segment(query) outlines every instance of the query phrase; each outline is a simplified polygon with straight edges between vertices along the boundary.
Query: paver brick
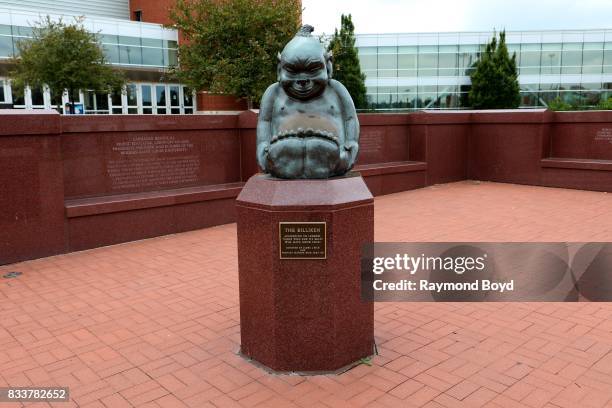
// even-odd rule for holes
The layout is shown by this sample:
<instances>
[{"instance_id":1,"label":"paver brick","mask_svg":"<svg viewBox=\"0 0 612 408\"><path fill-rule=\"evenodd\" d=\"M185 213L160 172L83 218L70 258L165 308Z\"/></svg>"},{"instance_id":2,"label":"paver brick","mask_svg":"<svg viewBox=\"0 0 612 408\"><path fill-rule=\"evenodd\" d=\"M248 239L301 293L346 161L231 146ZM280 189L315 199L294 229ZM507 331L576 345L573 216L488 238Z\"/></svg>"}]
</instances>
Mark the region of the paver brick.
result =
<instances>
[{"instance_id":1,"label":"paver brick","mask_svg":"<svg viewBox=\"0 0 612 408\"><path fill-rule=\"evenodd\" d=\"M612 303L379 303L375 305L375 336L379 353L369 366L361 365L339 376L280 376L268 374L236 354L240 347L236 226L232 224L3 266L0 270L23 271L18 279L0 281L0 384L17 386L51 384L71 387L72 402L60 406L123 407L310 407L476 407L507 408L612 407ZM612 241L612 196L603 193L466 181L379 197L375 201L375 236L377 241L544 241Z\"/></svg>"}]
</instances>

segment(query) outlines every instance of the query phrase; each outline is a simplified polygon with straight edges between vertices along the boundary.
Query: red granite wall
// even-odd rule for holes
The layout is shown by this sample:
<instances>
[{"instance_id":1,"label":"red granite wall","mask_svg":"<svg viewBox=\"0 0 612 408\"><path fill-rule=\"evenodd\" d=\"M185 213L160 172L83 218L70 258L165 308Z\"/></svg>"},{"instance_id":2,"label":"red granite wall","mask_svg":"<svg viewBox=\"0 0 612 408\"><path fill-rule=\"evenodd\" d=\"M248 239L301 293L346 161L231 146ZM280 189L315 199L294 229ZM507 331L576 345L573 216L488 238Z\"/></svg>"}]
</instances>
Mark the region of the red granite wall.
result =
<instances>
[{"instance_id":1,"label":"red granite wall","mask_svg":"<svg viewBox=\"0 0 612 408\"><path fill-rule=\"evenodd\" d=\"M258 170L255 158L256 114L251 112L234 115L61 116L53 112L13 110L3 110L0 116L0 264L211 226L235 221L234 201L244 182ZM501 111L489 112L425 112L410 114L361 114L361 151L355 170L360 172L374 196L466 179L475 179L612 192L612 112L555 113L538 111Z\"/></svg>"},{"instance_id":2,"label":"red granite wall","mask_svg":"<svg viewBox=\"0 0 612 408\"><path fill-rule=\"evenodd\" d=\"M45 112L32 115L22 110L0 110L0 264L4 264L61 253L65 251L64 229L65 223L64 213L63 184L60 137L61 127L59 115Z\"/></svg>"}]
</instances>

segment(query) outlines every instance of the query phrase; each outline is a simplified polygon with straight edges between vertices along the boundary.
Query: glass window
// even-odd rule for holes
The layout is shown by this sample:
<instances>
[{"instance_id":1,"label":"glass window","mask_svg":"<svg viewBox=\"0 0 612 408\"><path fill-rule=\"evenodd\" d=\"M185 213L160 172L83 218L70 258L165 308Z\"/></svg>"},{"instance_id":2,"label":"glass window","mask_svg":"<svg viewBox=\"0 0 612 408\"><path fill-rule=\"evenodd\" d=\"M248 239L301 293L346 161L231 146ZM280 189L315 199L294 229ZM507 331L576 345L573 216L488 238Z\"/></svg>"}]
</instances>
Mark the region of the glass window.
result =
<instances>
[{"instance_id":1,"label":"glass window","mask_svg":"<svg viewBox=\"0 0 612 408\"><path fill-rule=\"evenodd\" d=\"M377 55L368 54L366 55L359 55L360 65L362 69L363 70L376 70L377 68Z\"/></svg>"},{"instance_id":2,"label":"glass window","mask_svg":"<svg viewBox=\"0 0 612 408\"><path fill-rule=\"evenodd\" d=\"M166 87L163 85L158 85L154 88L156 88L156 97L157 113L160 114L166 114Z\"/></svg>"},{"instance_id":3,"label":"glass window","mask_svg":"<svg viewBox=\"0 0 612 408\"><path fill-rule=\"evenodd\" d=\"M521 103L520 105L524 107L533 107L538 106L538 95L533 93L525 93L521 92Z\"/></svg>"},{"instance_id":4,"label":"glass window","mask_svg":"<svg viewBox=\"0 0 612 408\"><path fill-rule=\"evenodd\" d=\"M143 61L143 57L141 53L141 47L125 46L119 46L119 55L120 53L119 59L121 64L133 64L142 65Z\"/></svg>"},{"instance_id":5,"label":"glass window","mask_svg":"<svg viewBox=\"0 0 612 408\"><path fill-rule=\"evenodd\" d=\"M612 73L612 49L608 50L604 50L604 65L603 72L606 73Z\"/></svg>"},{"instance_id":6,"label":"glass window","mask_svg":"<svg viewBox=\"0 0 612 408\"><path fill-rule=\"evenodd\" d=\"M13 46L12 37L8 36L4 36L0 35L0 57L11 57L13 54Z\"/></svg>"},{"instance_id":7,"label":"glass window","mask_svg":"<svg viewBox=\"0 0 612 408\"><path fill-rule=\"evenodd\" d=\"M603 89L602 87L602 83L583 83L581 86L582 89L587 90L599 90Z\"/></svg>"},{"instance_id":8,"label":"glass window","mask_svg":"<svg viewBox=\"0 0 612 408\"><path fill-rule=\"evenodd\" d=\"M405 108L416 109L417 105L418 95L415 93L401 93L399 94L398 95L398 103L400 108Z\"/></svg>"},{"instance_id":9,"label":"glass window","mask_svg":"<svg viewBox=\"0 0 612 408\"><path fill-rule=\"evenodd\" d=\"M179 86L175 85L173 85L169 87L169 91L171 110L171 114L180 114L180 101Z\"/></svg>"},{"instance_id":10,"label":"glass window","mask_svg":"<svg viewBox=\"0 0 612 408\"><path fill-rule=\"evenodd\" d=\"M396 55L397 53L397 47L395 46L380 46L382 47L378 47L378 54L389 54Z\"/></svg>"},{"instance_id":11,"label":"glass window","mask_svg":"<svg viewBox=\"0 0 612 408\"><path fill-rule=\"evenodd\" d=\"M24 39L20 37L13 37L13 56L19 56L20 54L19 46L20 44Z\"/></svg>"},{"instance_id":12,"label":"glass window","mask_svg":"<svg viewBox=\"0 0 612 408\"><path fill-rule=\"evenodd\" d=\"M458 55L454 53L439 53L439 76L453 76L457 75L458 61Z\"/></svg>"},{"instance_id":13,"label":"glass window","mask_svg":"<svg viewBox=\"0 0 612 408\"><path fill-rule=\"evenodd\" d=\"M539 98L547 104L558 98L560 92L556 91L546 91L544 92L538 92Z\"/></svg>"},{"instance_id":14,"label":"glass window","mask_svg":"<svg viewBox=\"0 0 612 408\"><path fill-rule=\"evenodd\" d=\"M143 107L152 106L152 97L151 86L149 85L143 85L141 86L142 96L142 103Z\"/></svg>"},{"instance_id":15,"label":"glass window","mask_svg":"<svg viewBox=\"0 0 612 408\"><path fill-rule=\"evenodd\" d=\"M397 77L397 54L378 54L378 77Z\"/></svg>"},{"instance_id":16,"label":"glass window","mask_svg":"<svg viewBox=\"0 0 612 408\"><path fill-rule=\"evenodd\" d=\"M95 95L94 91L89 90L84 92L84 107L86 111L94 111L96 110L95 99Z\"/></svg>"},{"instance_id":17,"label":"glass window","mask_svg":"<svg viewBox=\"0 0 612 408\"><path fill-rule=\"evenodd\" d=\"M420 54L418 60L418 76L437 76L437 68L438 58L437 54Z\"/></svg>"},{"instance_id":18,"label":"glass window","mask_svg":"<svg viewBox=\"0 0 612 408\"><path fill-rule=\"evenodd\" d=\"M42 90L41 87L34 87L32 88L31 89L31 96L32 106L43 107L44 105L44 95Z\"/></svg>"},{"instance_id":19,"label":"glass window","mask_svg":"<svg viewBox=\"0 0 612 408\"><path fill-rule=\"evenodd\" d=\"M163 49L159 48L142 48L142 64L145 65L160 66L164 66L164 54Z\"/></svg>"},{"instance_id":20,"label":"glass window","mask_svg":"<svg viewBox=\"0 0 612 408\"><path fill-rule=\"evenodd\" d=\"M417 67L417 54L399 54L398 57L398 67L401 69L416 69Z\"/></svg>"},{"instance_id":21,"label":"glass window","mask_svg":"<svg viewBox=\"0 0 612 408\"><path fill-rule=\"evenodd\" d=\"M167 66L174 66L178 65L178 51L169 49L170 50L166 50L167 56L166 54L166 58L167 60L165 62Z\"/></svg>"},{"instance_id":22,"label":"glass window","mask_svg":"<svg viewBox=\"0 0 612 408\"><path fill-rule=\"evenodd\" d=\"M96 93L96 110L99 111L107 111L108 113L108 94L102 93Z\"/></svg>"},{"instance_id":23,"label":"glass window","mask_svg":"<svg viewBox=\"0 0 612 408\"><path fill-rule=\"evenodd\" d=\"M118 36L114 35L104 34L99 34L98 38L101 43L106 44L110 44L117 45L118 43Z\"/></svg>"},{"instance_id":24,"label":"glass window","mask_svg":"<svg viewBox=\"0 0 612 408\"><path fill-rule=\"evenodd\" d=\"M585 44L585 49L583 53L583 68L582 73L587 74L598 74L602 73L604 54L603 49L595 50L587 50L586 47L587 44ZM603 47L603 44L600 46Z\"/></svg>"},{"instance_id":25,"label":"glass window","mask_svg":"<svg viewBox=\"0 0 612 408\"><path fill-rule=\"evenodd\" d=\"M543 91L558 91L560 86L558 83L541 83L539 87L540 90Z\"/></svg>"},{"instance_id":26,"label":"glass window","mask_svg":"<svg viewBox=\"0 0 612 408\"><path fill-rule=\"evenodd\" d=\"M119 50L119 46L115 45L111 45L105 44L102 47L105 55L108 62L117 64L120 63Z\"/></svg>"},{"instance_id":27,"label":"glass window","mask_svg":"<svg viewBox=\"0 0 612 408\"><path fill-rule=\"evenodd\" d=\"M458 93L446 93L440 95L438 100L439 108L446 109L452 109L460 107L460 101L461 95Z\"/></svg>"},{"instance_id":28,"label":"glass window","mask_svg":"<svg viewBox=\"0 0 612 408\"><path fill-rule=\"evenodd\" d=\"M582 104L580 92L578 91L561 91L560 93L560 97L562 101L571 105L573 105L578 106Z\"/></svg>"},{"instance_id":29,"label":"glass window","mask_svg":"<svg viewBox=\"0 0 612 408\"><path fill-rule=\"evenodd\" d=\"M514 52L517 56L518 59L520 55L520 49L521 45L519 44L507 44L507 46L508 52L511 57Z\"/></svg>"},{"instance_id":30,"label":"glass window","mask_svg":"<svg viewBox=\"0 0 612 408\"><path fill-rule=\"evenodd\" d=\"M393 86L389 86L391 87L378 87L378 93L397 93L397 87Z\"/></svg>"},{"instance_id":31,"label":"glass window","mask_svg":"<svg viewBox=\"0 0 612 408\"><path fill-rule=\"evenodd\" d=\"M468 75L471 73L473 64L478 58L478 46L474 45L460 45L458 58L459 70L460 75Z\"/></svg>"},{"instance_id":32,"label":"glass window","mask_svg":"<svg viewBox=\"0 0 612 408\"><path fill-rule=\"evenodd\" d=\"M582 52L578 51L564 51L562 57L562 74L581 74L582 56Z\"/></svg>"},{"instance_id":33,"label":"glass window","mask_svg":"<svg viewBox=\"0 0 612 408\"><path fill-rule=\"evenodd\" d=\"M434 102L436 101L437 95L438 94L432 93L419 93L418 95L417 106L419 108L433 108Z\"/></svg>"},{"instance_id":34,"label":"glass window","mask_svg":"<svg viewBox=\"0 0 612 408\"><path fill-rule=\"evenodd\" d=\"M424 86L418 86L418 92L419 94L424 93L437 93L437 86L435 85L428 85Z\"/></svg>"},{"instance_id":35,"label":"glass window","mask_svg":"<svg viewBox=\"0 0 612 408\"><path fill-rule=\"evenodd\" d=\"M152 104L152 92L151 85L141 85L142 102L143 110L143 114L151 114L153 113Z\"/></svg>"},{"instance_id":36,"label":"glass window","mask_svg":"<svg viewBox=\"0 0 612 408\"><path fill-rule=\"evenodd\" d=\"M418 76L434 76L438 75L437 69L438 65L438 59L437 46L419 46L418 63Z\"/></svg>"},{"instance_id":37,"label":"glass window","mask_svg":"<svg viewBox=\"0 0 612 408\"><path fill-rule=\"evenodd\" d=\"M115 114L119 114L123 113L122 108L122 94L120 91L116 91L111 94L111 96L112 112Z\"/></svg>"},{"instance_id":38,"label":"glass window","mask_svg":"<svg viewBox=\"0 0 612 408\"><path fill-rule=\"evenodd\" d=\"M540 74L540 69L542 52L541 51L541 44L521 44L520 63L520 74L525 75L536 75Z\"/></svg>"},{"instance_id":39,"label":"glass window","mask_svg":"<svg viewBox=\"0 0 612 408\"><path fill-rule=\"evenodd\" d=\"M377 47L359 47L358 50L360 56L363 55L368 55L377 54Z\"/></svg>"},{"instance_id":40,"label":"glass window","mask_svg":"<svg viewBox=\"0 0 612 408\"><path fill-rule=\"evenodd\" d=\"M563 43L562 64L562 74L581 74L582 58L582 43Z\"/></svg>"},{"instance_id":41,"label":"glass window","mask_svg":"<svg viewBox=\"0 0 612 408\"><path fill-rule=\"evenodd\" d=\"M31 27L19 26L13 26L13 35L17 36L30 37L31 37L32 33L32 29Z\"/></svg>"},{"instance_id":42,"label":"glass window","mask_svg":"<svg viewBox=\"0 0 612 408\"><path fill-rule=\"evenodd\" d=\"M145 47L151 47L162 48L164 47L164 43L162 39L144 38L142 38L142 46Z\"/></svg>"},{"instance_id":43,"label":"glass window","mask_svg":"<svg viewBox=\"0 0 612 408\"><path fill-rule=\"evenodd\" d=\"M561 56L561 52L553 50L547 50L543 51L542 50L541 71L542 74L560 74Z\"/></svg>"},{"instance_id":44,"label":"glass window","mask_svg":"<svg viewBox=\"0 0 612 408\"><path fill-rule=\"evenodd\" d=\"M127 104L131 106L136 106L137 104L137 92L136 85L134 84L128 84L126 87Z\"/></svg>"},{"instance_id":45,"label":"glass window","mask_svg":"<svg viewBox=\"0 0 612 408\"><path fill-rule=\"evenodd\" d=\"M458 51L458 46L456 45L440 45L439 48L439 53L449 53L456 54Z\"/></svg>"},{"instance_id":46,"label":"glass window","mask_svg":"<svg viewBox=\"0 0 612 408\"><path fill-rule=\"evenodd\" d=\"M401 54L417 54L418 52L418 47L416 46L398 46L398 53Z\"/></svg>"},{"instance_id":47,"label":"glass window","mask_svg":"<svg viewBox=\"0 0 612 408\"><path fill-rule=\"evenodd\" d=\"M126 87L126 96L128 108L128 114L134 114L138 113L137 106L138 106L137 93L137 88L135 84L128 84Z\"/></svg>"},{"instance_id":48,"label":"glass window","mask_svg":"<svg viewBox=\"0 0 612 408\"><path fill-rule=\"evenodd\" d=\"M366 78L376 78L377 76L377 70L364 70L363 73L365 74Z\"/></svg>"},{"instance_id":49,"label":"glass window","mask_svg":"<svg viewBox=\"0 0 612 408\"><path fill-rule=\"evenodd\" d=\"M193 105L193 94L191 89L187 87L183 87L183 103L185 107L192 107Z\"/></svg>"},{"instance_id":50,"label":"glass window","mask_svg":"<svg viewBox=\"0 0 612 408\"><path fill-rule=\"evenodd\" d=\"M118 39L119 44L126 45L140 46L141 44L141 39L142 38L138 37L119 36Z\"/></svg>"},{"instance_id":51,"label":"glass window","mask_svg":"<svg viewBox=\"0 0 612 408\"><path fill-rule=\"evenodd\" d=\"M604 43L600 42L594 42L592 43L584 43L583 47L585 51L588 50L603 50L604 48Z\"/></svg>"},{"instance_id":52,"label":"glass window","mask_svg":"<svg viewBox=\"0 0 612 408\"><path fill-rule=\"evenodd\" d=\"M417 54L398 54L398 77L417 77Z\"/></svg>"},{"instance_id":53,"label":"glass window","mask_svg":"<svg viewBox=\"0 0 612 408\"><path fill-rule=\"evenodd\" d=\"M0 35L4 35L11 36L12 34L11 26L10 25L6 25L0 24Z\"/></svg>"},{"instance_id":54,"label":"glass window","mask_svg":"<svg viewBox=\"0 0 612 408\"><path fill-rule=\"evenodd\" d=\"M570 91L570 90L574 91L581 90L582 88L580 84L572 83L570 84L560 84L559 89L562 91Z\"/></svg>"}]
</instances>

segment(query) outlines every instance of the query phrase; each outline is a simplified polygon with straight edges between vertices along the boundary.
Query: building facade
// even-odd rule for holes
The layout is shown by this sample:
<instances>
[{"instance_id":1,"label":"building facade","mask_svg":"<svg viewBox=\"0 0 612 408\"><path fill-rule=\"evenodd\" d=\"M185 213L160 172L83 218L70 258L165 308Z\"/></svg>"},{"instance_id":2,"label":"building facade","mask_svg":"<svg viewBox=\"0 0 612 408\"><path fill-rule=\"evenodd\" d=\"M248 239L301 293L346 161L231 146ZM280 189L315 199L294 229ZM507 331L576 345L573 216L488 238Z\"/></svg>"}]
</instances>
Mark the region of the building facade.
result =
<instances>
[{"instance_id":1,"label":"building facade","mask_svg":"<svg viewBox=\"0 0 612 408\"><path fill-rule=\"evenodd\" d=\"M87 90L81 90L77 103L81 103L86 114L191 114L196 110L195 92L180 84L161 81L170 67L178 63L178 46L179 36L177 30L166 28L161 24L130 20L136 15L130 9L129 0L104 0L86 1L66 0L44 1L22 0L18 1L0 0L0 108L57 109L63 112L65 105L68 101L66 96L51 95L48 89L38 89L27 87L21 90L13 89L7 75L10 69L9 60L17 51L16 43L32 34L31 26L47 15L54 19L69 21L75 16L84 16L83 25L89 30L97 33L109 63L126 72L128 80L125 91L114 94L101 94Z\"/></svg>"},{"instance_id":2,"label":"building facade","mask_svg":"<svg viewBox=\"0 0 612 408\"><path fill-rule=\"evenodd\" d=\"M458 32L454 33L432 33L357 35L356 45L359 51L361 67L366 76L366 84L369 103L372 108L381 110L406 109L455 109L467 107L467 94L469 90L472 65L493 36L493 32ZM586 107L592 107L612 96L612 29L598 30L531 31L506 32L506 40L510 54L515 53L518 66L522 108L546 107L549 102L558 98L571 105Z\"/></svg>"},{"instance_id":3,"label":"building facade","mask_svg":"<svg viewBox=\"0 0 612 408\"><path fill-rule=\"evenodd\" d=\"M180 84L163 82L163 77L170 67L177 64L180 33L163 25L169 23L168 12L176 0L0 0L0 108L55 109L62 111L68 98L51 94L45 89L13 89L8 78L9 60L16 52L16 42L31 35L31 26L46 15L68 21L74 16L85 16L84 27L100 34L100 40L110 63L126 72L129 82L124 92L109 96L82 89L79 100L88 114L191 114L198 108L194 91ZM492 36L493 32L458 32L454 33L425 33L356 35L361 67L366 76L367 94L370 108L380 110L415 109L459 109L468 107L469 77L473 64ZM516 54L521 90L521 108L543 107L556 98L575 106L592 107L612 96L612 29L594 30L535 31L507 32L506 37L509 51ZM202 109L223 110L244 109L244 102L228 96L224 99L211 95L199 94Z\"/></svg>"}]
</instances>

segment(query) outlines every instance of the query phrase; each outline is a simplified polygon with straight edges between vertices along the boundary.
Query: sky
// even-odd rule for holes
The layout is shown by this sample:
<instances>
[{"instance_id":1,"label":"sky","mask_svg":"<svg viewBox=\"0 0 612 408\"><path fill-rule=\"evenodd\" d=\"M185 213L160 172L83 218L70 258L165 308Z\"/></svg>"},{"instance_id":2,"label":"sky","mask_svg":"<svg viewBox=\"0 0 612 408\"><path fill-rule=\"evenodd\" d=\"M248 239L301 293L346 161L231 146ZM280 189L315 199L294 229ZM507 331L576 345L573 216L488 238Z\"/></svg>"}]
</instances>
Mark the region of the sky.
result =
<instances>
[{"instance_id":1,"label":"sky","mask_svg":"<svg viewBox=\"0 0 612 408\"><path fill-rule=\"evenodd\" d=\"M334 28L339 26L341 13L352 14L356 34L375 33L439 32L458 31L488 31L504 29L508 31L525 30L604 28L612 29L612 0L377 0L302 0L303 9L303 23L313 25L315 29L315 34L333 34Z\"/></svg>"}]
</instances>

